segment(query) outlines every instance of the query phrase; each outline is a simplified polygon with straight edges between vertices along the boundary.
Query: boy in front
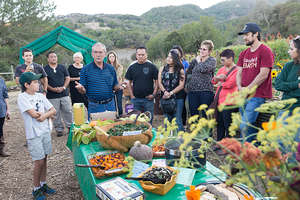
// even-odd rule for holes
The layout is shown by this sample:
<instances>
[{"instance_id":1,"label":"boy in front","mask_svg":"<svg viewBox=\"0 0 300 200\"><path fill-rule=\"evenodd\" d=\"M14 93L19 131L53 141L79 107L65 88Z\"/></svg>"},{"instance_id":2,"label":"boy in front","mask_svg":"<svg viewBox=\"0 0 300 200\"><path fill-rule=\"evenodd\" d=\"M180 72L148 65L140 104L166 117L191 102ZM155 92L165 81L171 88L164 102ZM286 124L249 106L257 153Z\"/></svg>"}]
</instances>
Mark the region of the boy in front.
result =
<instances>
[{"instance_id":1,"label":"boy in front","mask_svg":"<svg viewBox=\"0 0 300 200\"><path fill-rule=\"evenodd\" d=\"M19 81L21 85L23 93L19 94L18 99L18 106L20 110L24 120L26 137L28 145L28 149L34 163L33 176L33 180L34 188L32 193L35 200L42 200L46 199L45 194L54 194L56 191L47 186L46 182L47 164L47 156L51 153L52 149L51 140L51 130L49 122L49 117L53 116L57 112L52 105L43 94L37 93L39 90L39 85L38 81L41 77L41 74L37 74L30 72L25 72L20 77Z\"/></svg>"}]
</instances>

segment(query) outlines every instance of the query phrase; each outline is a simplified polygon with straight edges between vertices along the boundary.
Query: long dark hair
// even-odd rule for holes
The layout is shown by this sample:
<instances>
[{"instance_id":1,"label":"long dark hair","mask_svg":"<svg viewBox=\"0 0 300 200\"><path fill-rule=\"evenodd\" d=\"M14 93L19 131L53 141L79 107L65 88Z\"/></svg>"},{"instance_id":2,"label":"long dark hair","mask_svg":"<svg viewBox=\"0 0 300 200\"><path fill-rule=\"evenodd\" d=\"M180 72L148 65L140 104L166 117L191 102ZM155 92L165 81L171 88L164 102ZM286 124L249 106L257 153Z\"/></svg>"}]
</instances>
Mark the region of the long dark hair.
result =
<instances>
[{"instance_id":1,"label":"long dark hair","mask_svg":"<svg viewBox=\"0 0 300 200\"><path fill-rule=\"evenodd\" d=\"M300 62L300 36L297 36L297 37L293 39L293 41L294 45L297 50L298 57L295 59L294 58L294 63L297 64L299 64Z\"/></svg>"},{"instance_id":2,"label":"long dark hair","mask_svg":"<svg viewBox=\"0 0 300 200\"><path fill-rule=\"evenodd\" d=\"M181 60L177 51L178 50L172 49L168 52L172 55L171 56L173 61L174 69L174 73L177 73L180 78L180 80L184 79L184 77L180 75L181 68L182 69L184 68ZM168 63L166 66L169 67Z\"/></svg>"}]
</instances>

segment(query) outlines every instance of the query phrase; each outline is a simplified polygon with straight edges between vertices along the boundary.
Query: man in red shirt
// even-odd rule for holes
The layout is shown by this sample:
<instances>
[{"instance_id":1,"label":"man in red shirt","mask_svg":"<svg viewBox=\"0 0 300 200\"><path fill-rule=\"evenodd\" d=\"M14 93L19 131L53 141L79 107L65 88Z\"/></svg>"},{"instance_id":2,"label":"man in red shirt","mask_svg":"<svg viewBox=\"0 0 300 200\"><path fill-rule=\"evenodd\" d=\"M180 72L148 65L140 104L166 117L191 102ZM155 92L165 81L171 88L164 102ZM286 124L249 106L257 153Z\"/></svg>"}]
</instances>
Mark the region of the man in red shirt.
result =
<instances>
[{"instance_id":1,"label":"man in red shirt","mask_svg":"<svg viewBox=\"0 0 300 200\"><path fill-rule=\"evenodd\" d=\"M270 48L264 44L260 41L261 37L260 33L261 31L260 27L254 23L247 23L242 31L237 34L242 35L246 45L250 47L240 53L239 58L237 65L238 69L236 79L238 90L242 90L243 88L247 88L251 89L252 87L257 86L256 92L253 98L247 101L244 107L244 109L240 109L242 116L242 121L240 128L243 134L251 137L247 137L247 141L252 142L256 137L251 134L258 132L255 128L246 125L247 122L253 124L256 120L259 113L254 110L266 101L264 100L272 97L272 90L271 71L274 61L274 56Z\"/></svg>"}]
</instances>

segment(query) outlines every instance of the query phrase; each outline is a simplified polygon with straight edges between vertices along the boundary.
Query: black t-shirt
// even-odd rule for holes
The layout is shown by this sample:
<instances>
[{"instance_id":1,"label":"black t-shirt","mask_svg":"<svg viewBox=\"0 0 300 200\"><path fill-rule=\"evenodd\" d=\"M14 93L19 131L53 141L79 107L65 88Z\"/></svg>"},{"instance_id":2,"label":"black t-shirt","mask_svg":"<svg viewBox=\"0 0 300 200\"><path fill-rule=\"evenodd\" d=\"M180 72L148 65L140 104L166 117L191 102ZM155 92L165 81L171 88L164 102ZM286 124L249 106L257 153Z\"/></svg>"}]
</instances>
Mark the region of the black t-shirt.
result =
<instances>
[{"instance_id":1,"label":"black t-shirt","mask_svg":"<svg viewBox=\"0 0 300 200\"><path fill-rule=\"evenodd\" d=\"M44 69L48 76L48 85L52 87L62 87L64 86L65 78L70 75L64 65L62 65L58 64L58 65L55 69L55 70L48 65L46 65ZM48 90L47 94L47 98L49 99L60 98L66 96L68 96L68 89L67 89L60 93L56 93L49 90Z\"/></svg>"},{"instance_id":2,"label":"black t-shirt","mask_svg":"<svg viewBox=\"0 0 300 200\"><path fill-rule=\"evenodd\" d=\"M43 67L39 64L35 63L32 63L33 67L33 72L37 74L42 74L41 78L47 77L47 76L46 72L45 72ZM25 64L21 64L16 67L15 73L15 77L19 77L25 72L27 65ZM44 92L43 87L39 79L39 92L42 93ZM24 92L23 89L22 92Z\"/></svg>"},{"instance_id":3,"label":"black t-shirt","mask_svg":"<svg viewBox=\"0 0 300 200\"><path fill-rule=\"evenodd\" d=\"M128 80L133 81L133 93L135 97L140 98L144 98L149 95L153 94L154 88L154 81L152 80L157 80L158 78L158 71L157 67L153 64L149 62L144 63L140 64L136 62L129 67L126 73L125 78Z\"/></svg>"}]
</instances>

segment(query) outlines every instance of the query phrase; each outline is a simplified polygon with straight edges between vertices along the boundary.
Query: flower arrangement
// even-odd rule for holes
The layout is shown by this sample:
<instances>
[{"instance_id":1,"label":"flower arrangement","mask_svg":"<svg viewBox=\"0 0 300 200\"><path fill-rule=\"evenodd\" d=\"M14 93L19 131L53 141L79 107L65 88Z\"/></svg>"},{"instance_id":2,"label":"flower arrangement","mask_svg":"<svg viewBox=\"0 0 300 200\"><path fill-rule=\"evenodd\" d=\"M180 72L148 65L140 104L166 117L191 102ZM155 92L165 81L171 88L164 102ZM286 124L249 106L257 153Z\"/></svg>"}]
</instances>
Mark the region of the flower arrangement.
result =
<instances>
[{"instance_id":1,"label":"flower arrangement","mask_svg":"<svg viewBox=\"0 0 300 200\"><path fill-rule=\"evenodd\" d=\"M201 105L198 110L206 110L207 118L202 118L198 115L192 116L188 121L190 125L188 132L179 132L177 136L183 138L183 142L179 150L191 152L192 148L189 144L192 140L200 143L201 147L198 149L199 157L204 157L204 153L208 151L213 152L209 155L215 158L221 163L219 167L227 174L226 184L231 185L234 183L240 183L246 185L250 188L260 192L265 196L274 197L278 197L278 199L294 200L298 200L300 195L300 144L294 141L299 128L300 131L300 108L296 108L291 115L286 111L280 116L279 111L288 110L291 105L297 101L293 98L288 100L284 100L266 103L255 110L259 112L272 113L272 115L268 122L263 123L261 127L256 127L248 123L247 125L257 129L256 140L251 143L247 142L247 137L241 133L241 137L236 138L242 120L239 113L232 113L232 122L229 130L231 138L226 138L218 142L212 137L212 133L217 123L213 116L214 110L207 108L207 105ZM224 104L231 106L219 105L219 110L242 107L255 91L255 87L251 90L245 89L239 92L236 92L228 96ZM170 123L165 121L164 126L158 128L157 136L163 140L167 140L171 133L176 131L176 127L175 119ZM175 166L193 168L193 163L186 159L186 155L182 154L179 160L176 161ZM220 158L220 155L211 150L216 145L220 147L225 154L225 159Z\"/></svg>"}]
</instances>

